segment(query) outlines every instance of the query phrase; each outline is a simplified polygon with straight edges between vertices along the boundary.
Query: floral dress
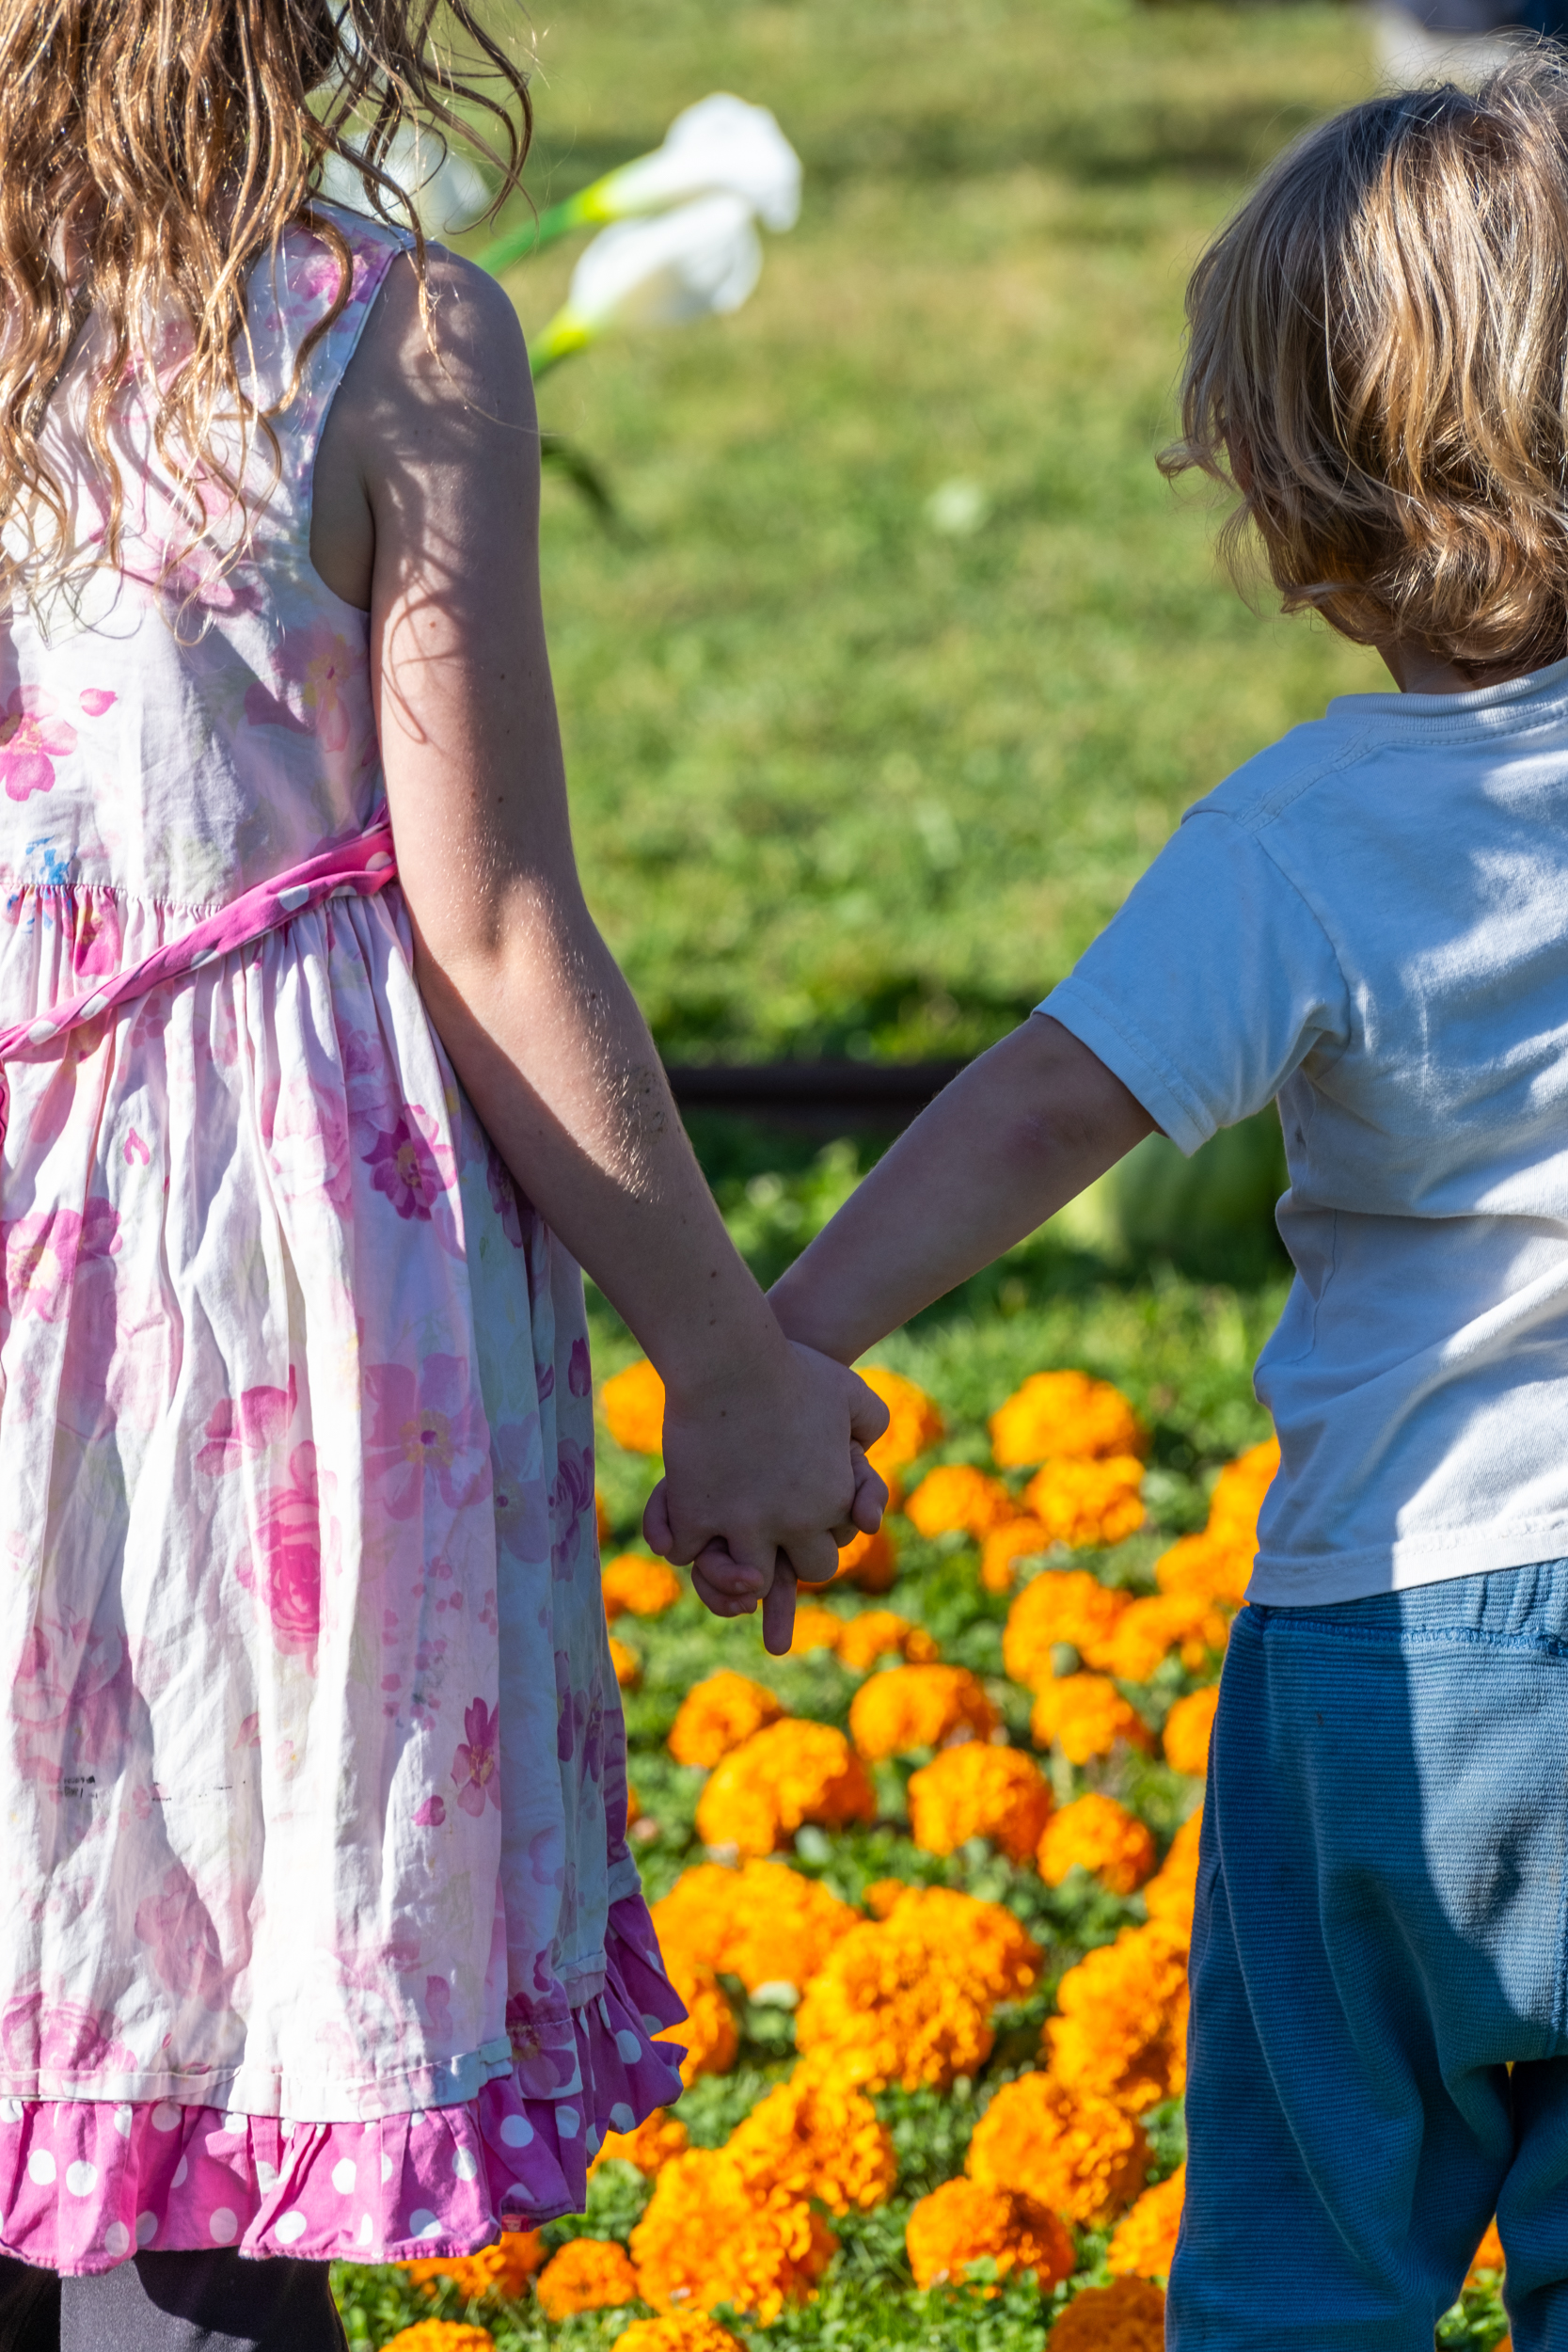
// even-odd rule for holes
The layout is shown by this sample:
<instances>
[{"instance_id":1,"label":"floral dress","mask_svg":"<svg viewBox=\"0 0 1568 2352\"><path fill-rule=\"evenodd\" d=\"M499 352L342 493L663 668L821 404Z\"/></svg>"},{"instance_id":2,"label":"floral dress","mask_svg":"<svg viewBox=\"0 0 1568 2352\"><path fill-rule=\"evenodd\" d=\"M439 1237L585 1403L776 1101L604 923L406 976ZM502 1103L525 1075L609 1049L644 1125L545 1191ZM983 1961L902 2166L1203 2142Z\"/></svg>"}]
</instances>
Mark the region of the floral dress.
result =
<instances>
[{"instance_id":1,"label":"floral dress","mask_svg":"<svg viewBox=\"0 0 1568 2352\"><path fill-rule=\"evenodd\" d=\"M625 1744L597 1575L590 1370L578 1271L518 1192L454 1078L416 988L406 912L397 888L332 900L7 1066L10 1112L0 1171L0 1627L7 1700L0 1753L8 1898L0 1915L0 2249L70 2273L104 2269L145 2247L365 2260L459 2252L581 2204L592 2153L678 2090L677 2050L650 2037L677 2019L625 1841ZM252 276L246 375L272 425L251 455L270 485L237 562L234 513L214 498L196 537L151 448L144 391L129 379L112 417L128 488L119 559L91 561L107 512L82 438L94 327L52 400L46 440L86 561L34 580L0 622L0 1029L29 1023L187 933L248 890L370 827L383 798L363 612L336 597L309 563L311 469L325 413L400 240L337 212L353 281L338 317L339 262L301 227Z\"/></svg>"}]
</instances>

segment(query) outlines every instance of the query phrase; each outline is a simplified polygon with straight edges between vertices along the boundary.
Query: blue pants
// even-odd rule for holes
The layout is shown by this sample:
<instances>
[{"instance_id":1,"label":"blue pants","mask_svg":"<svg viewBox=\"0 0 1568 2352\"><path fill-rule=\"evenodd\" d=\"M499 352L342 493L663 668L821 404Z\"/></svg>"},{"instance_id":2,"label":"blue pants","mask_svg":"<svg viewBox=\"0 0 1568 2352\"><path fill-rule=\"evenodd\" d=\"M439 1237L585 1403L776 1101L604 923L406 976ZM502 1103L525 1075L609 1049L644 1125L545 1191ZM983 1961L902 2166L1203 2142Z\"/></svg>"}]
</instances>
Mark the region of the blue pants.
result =
<instances>
[{"instance_id":1,"label":"blue pants","mask_svg":"<svg viewBox=\"0 0 1568 2352\"><path fill-rule=\"evenodd\" d=\"M1318 1609L1247 1608L1234 1623L1212 1738L1193 1945L1187 2201L1167 2304L1167 2346L1186 2352L1432 2352L1433 2323L1456 2297L1474 2250L1495 2210L1503 2240L1514 2352L1568 2352L1568 1561L1558 1560Z\"/></svg>"}]
</instances>

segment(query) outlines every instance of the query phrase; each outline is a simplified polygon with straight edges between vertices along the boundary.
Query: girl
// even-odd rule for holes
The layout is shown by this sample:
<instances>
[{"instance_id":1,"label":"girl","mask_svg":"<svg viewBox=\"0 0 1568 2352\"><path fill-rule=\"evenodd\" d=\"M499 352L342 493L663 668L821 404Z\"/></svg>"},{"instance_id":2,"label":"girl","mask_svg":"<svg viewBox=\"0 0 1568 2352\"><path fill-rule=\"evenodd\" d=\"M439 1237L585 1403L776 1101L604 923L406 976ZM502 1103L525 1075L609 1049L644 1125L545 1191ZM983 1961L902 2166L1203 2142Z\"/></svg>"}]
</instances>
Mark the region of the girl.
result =
<instances>
[{"instance_id":1,"label":"girl","mask_svg":"<svg viewBox=\"0 0 1568 2352\"><path fill-rule=\"evenodd\" d=\"M1515 2352L1568 2348L1568 63L1551 52L1509 65L1473 96L1451 87L1375 100L1316 130L1273 169L1195 272L1180 440L1164 463L1232 477L1285 601L1378 648L1400 691L1340 699L1200 801L1101 940L1024 1026L964 1073L894 1149L772 1294L785 1330L846 1361L1033 1229L1156 1125L1186 1151L1277 1096L1291 1175L1278 1216L1297 1278L1257 1378L1282 1444L1246 1607L1233 1626L1211 1753L1194 1936L1186 2207L1167 2301L1167 2343L1193 2352L1427 2352L1494 2210L1501 2231ZM721 1611L747 1605L716 1553L698 1577Z\"/></svg>"},{"instance_id":2,"label":"girl","mask_svg":"<svg viewBox=\"0 0 1568 2352\"><path fill-rule=\"evenodd\" d=\"M464 2251L580 2204L594 2149L677 2091L676 2051L650 2037L677 2019L625 1843L624 1739L596 1578L590 1377L578 1258L593 1271L664 1375L673 1539L772 1579L778 1556L817 1577L879 1502L860 1453L885 1417L853 1375L789 1342L726 1241L676 1120L655 1051L578 895L541 624L535 546L537 448L525 353L509 303L486 278L392 226L315 202L311 184L363 100L384 146L418 108L451 122L423 0L5 0L0 8L0 783L3 1314L0 1318L0 1797L10 1893L0 1931L0 2344L321 2347L341 2342L325 2263ZM523 78L458 4L455 24L524 113Z\"/></svg>"}]
</instances>

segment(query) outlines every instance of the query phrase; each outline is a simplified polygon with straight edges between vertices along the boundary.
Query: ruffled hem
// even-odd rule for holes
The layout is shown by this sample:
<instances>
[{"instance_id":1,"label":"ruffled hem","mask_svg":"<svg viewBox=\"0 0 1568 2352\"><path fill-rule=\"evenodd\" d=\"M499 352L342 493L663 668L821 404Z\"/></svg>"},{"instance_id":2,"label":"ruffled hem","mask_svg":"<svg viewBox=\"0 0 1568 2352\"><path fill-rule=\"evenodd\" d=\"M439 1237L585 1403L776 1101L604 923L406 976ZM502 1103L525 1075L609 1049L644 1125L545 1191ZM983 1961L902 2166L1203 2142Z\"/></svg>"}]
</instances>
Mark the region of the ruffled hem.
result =
<instances>
[{"instance_id":1,"label":"ruffled hem","mask_svg":"<svg viewBox=\"0 0 1568 2352\"><path fill-rule=\"evenodd\" d=\"M308 2123L166 2102L119 2105L89 2100L0 2100L0 2251L70 2276L104 2272L144 2249L189 2251L233 2246L241 2254L375 2263L475 2252L507 2229L530 2229L584 2206L588 2164L608 2131L626 2131L679 2094L679 2046L650 2039L687 2014L664 1975L644 1902L633 1894L610 1907L604 1992L573 2012L581 2086L555 2099L524 2095L517 2070L490 2083L470 2102L359 2122Z\"/></svg>"}]
</instances>

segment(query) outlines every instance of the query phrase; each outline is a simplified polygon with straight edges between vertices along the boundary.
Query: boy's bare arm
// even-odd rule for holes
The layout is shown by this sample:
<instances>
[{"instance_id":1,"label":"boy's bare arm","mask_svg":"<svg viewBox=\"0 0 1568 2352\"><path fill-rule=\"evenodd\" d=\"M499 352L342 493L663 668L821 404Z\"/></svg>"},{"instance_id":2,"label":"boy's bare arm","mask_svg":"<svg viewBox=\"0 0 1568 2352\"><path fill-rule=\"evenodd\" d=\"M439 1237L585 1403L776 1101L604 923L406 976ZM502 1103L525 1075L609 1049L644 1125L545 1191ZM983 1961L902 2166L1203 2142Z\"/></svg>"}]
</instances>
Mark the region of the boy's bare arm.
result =
<instances>
[{"instance_id":1,"label":"boy's bare arm","mask_svg":"<svg viewBox=\"0 0 1568 2352\"><path fill-rule=\"evenodd\" d=\"M890 1151L769 1295L789 1335L847 1363L909 1318L1026 1236L1155 1129L1148 1111L1093 1053L1052 1018L1037 1013L955 1080Z\"/></svg>"}]
</instances>

